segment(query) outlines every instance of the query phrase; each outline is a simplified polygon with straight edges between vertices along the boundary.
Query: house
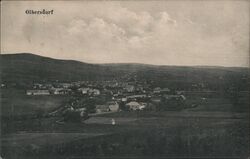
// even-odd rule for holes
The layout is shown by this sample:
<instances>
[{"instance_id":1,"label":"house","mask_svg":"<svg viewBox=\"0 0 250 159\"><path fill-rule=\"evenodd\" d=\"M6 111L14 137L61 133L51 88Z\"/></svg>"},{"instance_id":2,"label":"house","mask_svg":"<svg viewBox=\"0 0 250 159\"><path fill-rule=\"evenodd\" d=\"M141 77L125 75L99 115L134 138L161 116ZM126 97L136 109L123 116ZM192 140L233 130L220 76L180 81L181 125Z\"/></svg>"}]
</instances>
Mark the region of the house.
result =
<instances>
[{"instance_id":1,"label":"house","mask_svg":"<svg viewBox=\"0 0 250 159\"><path fill-rule=\"evenodd\" d=\"M168 88L164 88L159 91L162 93L169 93L170 91L170 89Z\"/></svg>"},{"instance_id":2,"label":"house","mask_svg":"<svg viewBox=\"0 0 250 159\"><path fill-rule=\"evenodd\" d=\"M143 104L136 102L132 101L134 102L130 102L126 104L127 108L128 106L130 110L141 110L145 108L146 106Z\"/></svg>"},{"instance_id":3,"label":"house","mask_svg":"<svg viewBox=\"0 0 250 159\"><path fill-rule=\"evenodd\" d=\"M68 83L61 83L61 87L66 88L66 89L72 87L72 84Z\"/></svg>"},{"instance_id":4,"label":"house","mask_svg":"<svg viewBox=\"0 0 250 159\"><path fill-rule=\"evenodd\" d=\"M71 91L71 89L58 88L54 88L50 90L52 91L52 93L56 95L62 95L69 94Z\"/></svg>"},{"instance_id":5,"label":"house","mask_svg":"<svg viewBox=\"0 0 250 159\"><path fill-rule=\"evenodd\" d=\"M89 89L88 92L89 95L100 95L100 90L96 89Z\"/></svg>"},{"instance_id":6,"label":"house","mask_svg":"<svg viewBox=\"0 0 250 159\"><path fill-rule=\"evenodd\" d=\"M127 99L133 99L146 98L148 96L146 94L143 94L139 95L135 95L127 96Z\"/></svg>"},{"instance_id":7,"label":"house","mask_svg":"<svg viewBox=\"0 0 250 159\"><path fill-rule=\"evenodd\" d=\"M96 109L95 107L96 113L109 112L110 110L108 105L96 105Z\"/></svg>"},{"instance_id":8,"label":"house","mask_svg":"<svg viewBox=\"0 0 250 159\"><path fill-rule=\"evenodd\" d=\"M147 104L145 103L140 103L139 110L144 110L147 106Z\"/></svg>"},{"instance_id":9,"label":"house","mask_svg":"<svg viewBox=\"0 0 250 159\"><path fill-rule=\"evenodd\" d=\"M134 92L135 91L135 87L132 85L127 85L125 88L127 92Z\"/></svg>"},{"instance_id":10,"label":"house","mask_svg":"<svg viewBox=\"0 0 250 159\"><path fill-rule=\"evenodd\" d=\"M88 92L90 88L80 88L77 90L83 94L88 94Z\"/></svg>"},{"instance_id":11,"label":"house","mask_svg":"<svg viewBox=\"0 0 250 159\"><path fill-rule=\"evenodd\" d=\"M83 94L94 95L100 95L100 90L96 89L88 88L80 88L77 90Z\"/></svg>"},{"instance_id":12,"label":"house","mask_svg":"<svg viewBox=\"0 0 250 159\"><path fill-rule=\"evenodd\" d=\"M35 89L40 89L44 86L42 84L36 83L33 85L34 90Z\"/></svg>"},{"instance_id":13,"label":"house","mask_svg":"<svg viewBox=\"0 0 250 159\"><path fill-rule=\"evenodd\" d=\"M49 90L27 90L26 93L26 95L50 95L50 94Z\"/></svg>"},{"instance_id":14,"label":"house","mask_svg":"<svg viewBox=\"0 0 250 159\"><path fill-rule=\"evenodd\" d=\"M50 90L52 91L51 92L56 95L58 95L61 89L62 91L62 88L54 88Z\"/></svg>"},{"instance_id":15,"label":"house","mask_svg":"<svg viewBox=\"0 0 250 159\"><path fill-rule=\"evenodd\" d=\"M156 93L154 94L159 93L161 92L161 88L160 87L156 87L155 89L154 87L153 93Z\"/></svg>"},{"instance_id":16,"label":"house","mask_svg":"<svg viewBox=\"0 0 250 159\"><path fill-rule=\"evenodd\" d=\"M124 97L122 98L121 99L122 102L126 102L127 100L128 99Z\"/></svg>"},{"instance_id":17,"label":"house","mask_svg":"<svg viewBox=\"0 0 250 159\"><path fill-rule=\"evenodd\" d=\"M76 109L75 110L75 111L80 112L86 112L87 109L85 108L78 108Z\"/></svg>"},{"instance_id":18,"label":"house","mask_svg":"<svg viewBox=\"0 0 250 159\"><path fill-rule=\"evenodd\" d=\"M154 87L153 93L157 94L161 94L159 93L164 94L171 92L170 91L170 89L169 88L165 88L161 89L160 87L156 87L155 89Z\"/></svg>"},{"instance_id":19,"label":"house","mask_svg":"<svg viewBox=\"0 0 250 159\"><path fill-rule=\"evenodd\" d=\"M117 102L113 101L112 102L108 102L107 104L109 108L110 111L115 112L119 111L119 104Z\"/></svg>"}]
</instances>

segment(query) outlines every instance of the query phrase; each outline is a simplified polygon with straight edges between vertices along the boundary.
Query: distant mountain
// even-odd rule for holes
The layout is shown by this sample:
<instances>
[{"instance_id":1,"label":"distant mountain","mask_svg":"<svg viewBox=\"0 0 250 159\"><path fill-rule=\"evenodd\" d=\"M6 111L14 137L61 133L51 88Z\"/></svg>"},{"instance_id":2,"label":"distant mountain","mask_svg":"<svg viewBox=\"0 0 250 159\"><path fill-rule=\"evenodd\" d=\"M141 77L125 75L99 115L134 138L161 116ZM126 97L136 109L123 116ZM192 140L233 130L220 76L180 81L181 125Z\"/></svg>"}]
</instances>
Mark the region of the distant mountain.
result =
<instances>
[{"instance_id":1,"label":"distant mountain","mask_svg":"<svg viewBox=\"0 0 250 159\"><path fill-rule=\"evenodd\" d=\"M102 80L112 78L114 78L114 76L122 74L124 72L110 70L111 67L105 66L80 62L71 60L61 60L44 57L32 54L24 53L18 54L9 54L1 55L1 70L2 68L1 76L3 81L20 81L18 80L26 81L30 81L53 80L65 81L80 80Z\"/></svg>"},{"instance_id":2,"label":"distant mountain","mask_svg":"<svg viewBox=\"0 0 250 159\"><path fill-rule=\"evenodd\" d=\"M127 75L135 77L139 80L144 80L158 82L163 86L173 87L177 86L184 87L193 83L205 82L216 87L221 84L231 84L233 83L242 85L249 81L249 68L223 67L199 66L190 67L180 66L160 66L141 64L131 64L127 63L121 64L92 64L69 60L59 60L27 53L20 53L18 54L7 54L1 55L1 77L3 82L18 82L49 81L53 80L66 81L91 80L96 80L94 81L102 80L119 79Z\"/></svg>"}]
</instances>

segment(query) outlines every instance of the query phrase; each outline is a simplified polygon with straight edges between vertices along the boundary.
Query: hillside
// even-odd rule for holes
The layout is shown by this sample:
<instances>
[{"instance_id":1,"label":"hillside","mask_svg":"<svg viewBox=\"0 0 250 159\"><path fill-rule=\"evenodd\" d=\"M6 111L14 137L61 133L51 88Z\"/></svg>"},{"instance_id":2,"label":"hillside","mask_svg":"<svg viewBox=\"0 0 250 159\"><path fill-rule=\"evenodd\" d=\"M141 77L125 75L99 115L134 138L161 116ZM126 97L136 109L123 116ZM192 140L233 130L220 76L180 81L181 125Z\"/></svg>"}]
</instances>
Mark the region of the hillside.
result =
<instances>
[{"instance_id":1,"label":"hillside","mask_svg":"<svg viewBox=\"0 0 250 159\"><path fill-rule=\"evenodd\" d=\"M19 54L9 54L1 55L1 75L2 81L6 83L12 82L21 83L19 82L29 83L35 81L49 81L53 80L66 81L89 80L102 80L121 79L122 76L128 75L134 78L136 76L137 80L153 81L163 86L175 87L177 85L180 87L184 88L193 83L197 83L204 82L216 88L222 85L233 85L231 84L239 85L240 88L245 89L246 85L249 80L249 69L245 68L216 67L194 66L196 67L174 66L158 66L142 64L92 64L69 60L61 60L25 53Z\"/></svg>"},{"instance_id":2,"label":"hillside","mask_svg":"<svg viewBox=\"0 0 250 159\"><path fill-rule=\"evenodd\" d=\"M108 78L113 78L116 74L120 74L123 72L120 72L109 70L109 67L103 67L100 65L89 64L76 61L68 60L60 60L44 57L25 53L17 54L1 55L1 65L2 71L1 76L3 81L9 82L22 81L28 82L31 81L54 80L66 81L77 80L94 80L98 79L100 80Z\"/></svg>"}]
</instances>

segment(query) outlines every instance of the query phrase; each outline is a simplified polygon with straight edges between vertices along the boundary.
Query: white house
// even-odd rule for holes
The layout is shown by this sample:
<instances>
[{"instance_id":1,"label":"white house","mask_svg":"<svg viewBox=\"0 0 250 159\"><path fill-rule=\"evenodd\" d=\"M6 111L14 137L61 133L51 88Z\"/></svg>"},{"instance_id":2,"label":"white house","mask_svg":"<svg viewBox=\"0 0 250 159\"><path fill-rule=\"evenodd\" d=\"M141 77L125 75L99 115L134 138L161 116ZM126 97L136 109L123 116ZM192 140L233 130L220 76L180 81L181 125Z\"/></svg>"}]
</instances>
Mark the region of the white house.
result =
<instances>
[{"instance_id":1,"label":"white house","mask_svg":"<svg viewBox=\"0 0 250 159\"><path fill-rule=\"evenodd\" d=\"M90 88L79 88L78 91L79 91L83 94L88 94L88 92Z\"/></svg>"},{"instance_id":2,"label":"white house","mask_svg":"<svg viewBox=\"0 0 250 159\"><path fill-rule=\"evenodd\" d=\"M113 102L108 102L107 104L109 108L110 111L115 112L119 111L119 104L116 102L115 102L111 101Z\"/></svg>"},{"instance_id":3,"label":"white house","mask_svg":"<svg viewBox=\"0 0 250 159\"><path fill-rule=\"evenodd\" d=\"M129 107L130 110L140 110L140 106L142 106L140 103L133 101L128 103L127 102L126 106Z\"/></svg>"}]
</instances>

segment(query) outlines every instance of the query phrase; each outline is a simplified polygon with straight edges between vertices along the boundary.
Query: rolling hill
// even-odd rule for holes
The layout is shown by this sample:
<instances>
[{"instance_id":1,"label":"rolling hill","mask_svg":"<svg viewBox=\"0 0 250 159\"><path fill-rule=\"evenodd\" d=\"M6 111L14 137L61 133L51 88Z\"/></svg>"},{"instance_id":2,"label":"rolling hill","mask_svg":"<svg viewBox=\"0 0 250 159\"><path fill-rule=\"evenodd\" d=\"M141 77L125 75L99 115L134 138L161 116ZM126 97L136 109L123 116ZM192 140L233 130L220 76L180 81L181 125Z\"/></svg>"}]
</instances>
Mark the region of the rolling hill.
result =
<instances>
[{"instance_id":1,"label":"rolling hill","mask_svg":"<svg viewBox=\"0 0 250 159\"><path fill-rule=\"evenodd\" d=\"M130 63L114 64L92 64L69 60L59 60L27 53L20 53L18 54L5 54L1 55L1 75L2 81L6 83L12 82L21 83L19 82L29 83L35 81L55 81L53 80L66 81L91 80L99 81L97 80L104 80L119 79L125 75L133 75L139 80L155 81L153 83L159 83L164 86L171 86L175 87L177 85L180 87L194 83L204 82L213 87L217 87L219 85L227 85L235 83L235 85L241 85L240 88L245 88L247 83L249 80L249 68L223 67L217 67L195 66L191 67L181 66L160 66L141 64Z\"/></svg>"}]
</instances>

